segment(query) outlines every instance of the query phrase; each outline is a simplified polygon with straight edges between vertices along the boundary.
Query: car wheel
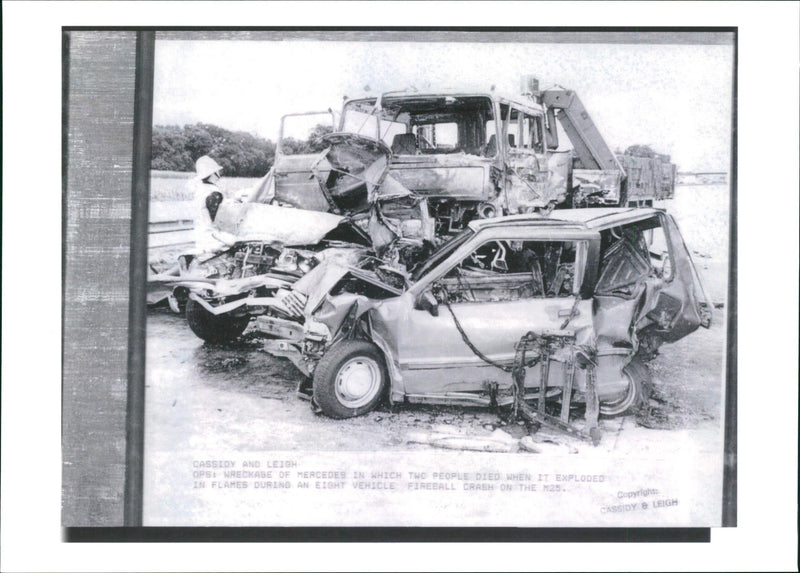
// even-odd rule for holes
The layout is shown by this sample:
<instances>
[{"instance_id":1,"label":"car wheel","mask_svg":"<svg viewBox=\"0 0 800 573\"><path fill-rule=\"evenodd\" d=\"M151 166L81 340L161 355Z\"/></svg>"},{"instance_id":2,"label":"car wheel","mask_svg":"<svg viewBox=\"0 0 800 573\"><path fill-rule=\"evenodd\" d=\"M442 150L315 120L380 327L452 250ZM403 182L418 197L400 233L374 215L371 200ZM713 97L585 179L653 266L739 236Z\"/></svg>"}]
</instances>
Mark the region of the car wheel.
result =
<instances>
[{"instance_id":1,"label":"car wheel","mask_svg":"<svg viewBox=\"0 0 800 573\"><path fill-rule=\"evenodd\" d=\"M314 372L313 385L314 400L324 414L330 417L340 419L353 417L367 413L376 407L384 393L388 377L382 353L373 343L357 340L343 340L332 347L320 360Z\"/></svg>"},{"instance_id":2,"label":"car wheel","mask_svg":"<svg viewBox=\"0 0 800 573\"><path fill-rule=\"evenodd\" d=\"M190 298L186 304L186 317L190 328L195 335L207 342L216 343L224 342L235 339L243 333L249 322L249 317L218 316L208 312L200 303Z\"/></svg>"},{"instance_id":3,"label":"car wheel","mask_svg":"<svg viewBox=\"0 0 800 573\"><path fill-rule=\"evenodd\" d=\"M635 358L623 369L623 373L629 381L628 390L625 396L615 401L601 403L599 409L600 413L606 416L615 416L634 411L646 403L649 392L650 384L650 375L649 368L639 358Z\"/></svg>"}]
</instances>

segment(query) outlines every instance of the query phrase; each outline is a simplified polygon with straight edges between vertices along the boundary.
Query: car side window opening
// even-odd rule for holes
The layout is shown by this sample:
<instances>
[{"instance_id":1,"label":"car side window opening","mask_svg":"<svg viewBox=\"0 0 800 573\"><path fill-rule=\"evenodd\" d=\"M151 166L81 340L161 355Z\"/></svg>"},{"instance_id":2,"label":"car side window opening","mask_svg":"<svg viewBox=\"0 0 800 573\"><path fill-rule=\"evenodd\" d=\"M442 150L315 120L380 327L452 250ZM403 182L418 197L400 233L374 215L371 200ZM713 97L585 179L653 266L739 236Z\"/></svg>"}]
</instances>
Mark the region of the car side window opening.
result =
<instances>
[{"instance_id":1,"label":"car side window opening","mask_svg":"<svg viewBox=\"0 0 800 573\"><path fill-rule=\"evenodd\" d=\"M543 153L544 149L543 132L543 116L531 115L513 106L501 105L501 114L503 119L502 130L508 143L509 152L516 154Z\"/></svg>"},{"instance_id":2,"label":"car side window opening","mask_svg":"<svg viewBox=\"0 0 800 573\"><path fill-rule=\"evenodd\" d=\"M579 290L575 276L576 262L580 259L581 241L548 241L494 240L483 244L464 259L435 284L434 289L442 299L448 302L492 302L539 298L571 297Z\"/></svg>"},{"instance_id":3,"label":"car side window opening","mask_svg":"<svg viewBox=\"0 0 800 573\"><path fill-rule=\"evenodd\" d=\"M674 268L672 254L663 229L661 218L657 216L649 219L628 224L606 230L601 233L601 244L599 278L595 290L601 294L631 295L635 293L639 284L646 279L653 278L668 281L672 280Z\"/></svg>"}]
</instances>

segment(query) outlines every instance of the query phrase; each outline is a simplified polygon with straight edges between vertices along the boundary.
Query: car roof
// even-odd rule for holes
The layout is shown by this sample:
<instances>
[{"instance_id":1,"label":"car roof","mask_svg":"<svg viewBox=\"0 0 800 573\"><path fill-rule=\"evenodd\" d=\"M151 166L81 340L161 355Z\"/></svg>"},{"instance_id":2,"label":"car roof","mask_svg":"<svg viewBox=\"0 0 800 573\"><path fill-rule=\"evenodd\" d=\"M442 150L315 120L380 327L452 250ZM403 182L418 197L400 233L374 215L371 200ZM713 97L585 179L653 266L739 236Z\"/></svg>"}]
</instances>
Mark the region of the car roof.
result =
<instances>
[{"instance_id":1,"label":"car roof","mask_svg":"<svg viewBox=\"0 0 800 573\"><path fill-rule=\"evenodd\" d=\"M572 222L579 222L585 224L588 229L602 229L652 217L657 214L664 213L663 209L638 207L640 208L591 208L556 210L549 218Z\"/></svg>"},{"instance_id":2,"label":"car roof","mask_svg":"<svg viewBox=\"0 0 800 573\"><path fill-rule=\"evenodd\" d=\"M515 226L520 225L573 227L578 226L589 229L604 229L639 220L645 219L664 212L662 209L650 208L586 208L584 209L567 209L553 211L549 217L534 213L493 218L472 220L468 225L473 231L478 232L484 229L501 226Z\"/></svg>"}]
</instances>

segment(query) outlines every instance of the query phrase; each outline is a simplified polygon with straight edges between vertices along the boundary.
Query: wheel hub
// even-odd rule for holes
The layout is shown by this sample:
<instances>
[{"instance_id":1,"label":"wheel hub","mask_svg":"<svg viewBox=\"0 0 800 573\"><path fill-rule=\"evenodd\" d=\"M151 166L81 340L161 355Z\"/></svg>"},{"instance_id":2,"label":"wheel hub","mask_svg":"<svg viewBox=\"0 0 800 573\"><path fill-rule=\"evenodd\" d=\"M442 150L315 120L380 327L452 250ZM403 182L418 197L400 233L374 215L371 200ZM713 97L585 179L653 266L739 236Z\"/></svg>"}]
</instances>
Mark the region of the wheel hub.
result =
<instances>
[{"instance_id":1,"label":"wheel hub","mask_svg":"<svg viewBox=\"0 0 800 573\"><path fill-rule=\"evenodd\" d=\"M336 382L336 391L341 401L350 407L356 407L371 400L380 382L380 373L377 363L368 358L357 358L346 362L339 371Z\"/></svg>"}]
</instances>

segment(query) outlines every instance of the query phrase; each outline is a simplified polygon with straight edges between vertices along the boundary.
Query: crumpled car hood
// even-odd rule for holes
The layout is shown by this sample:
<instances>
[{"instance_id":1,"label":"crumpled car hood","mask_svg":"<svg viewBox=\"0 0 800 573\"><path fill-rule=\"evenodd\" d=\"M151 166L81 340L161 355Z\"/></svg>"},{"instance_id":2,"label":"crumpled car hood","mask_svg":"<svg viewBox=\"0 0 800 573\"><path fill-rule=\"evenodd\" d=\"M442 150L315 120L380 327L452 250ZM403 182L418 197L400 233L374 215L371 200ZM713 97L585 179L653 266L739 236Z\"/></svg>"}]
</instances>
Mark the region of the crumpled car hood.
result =
<instances>
[{"instance_id":1,"label":"crumpled car hood","mask_svg":"<svg viewBox=\"0 0 800 573\"><path fill-rule=\"evenodd\" d=\"M316 244L346 219L341 216L329 213L257 203L238 203L226 201L220 205L215 221L220 230L234 234L239 241L278 241L287 246L303 246Z\"/></svg>"}]
</instances>

